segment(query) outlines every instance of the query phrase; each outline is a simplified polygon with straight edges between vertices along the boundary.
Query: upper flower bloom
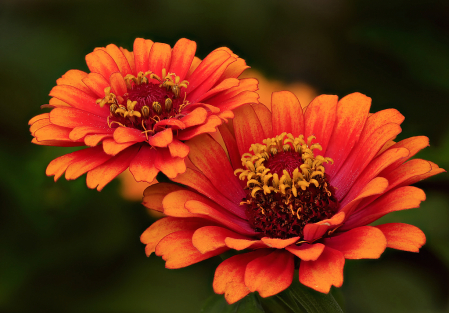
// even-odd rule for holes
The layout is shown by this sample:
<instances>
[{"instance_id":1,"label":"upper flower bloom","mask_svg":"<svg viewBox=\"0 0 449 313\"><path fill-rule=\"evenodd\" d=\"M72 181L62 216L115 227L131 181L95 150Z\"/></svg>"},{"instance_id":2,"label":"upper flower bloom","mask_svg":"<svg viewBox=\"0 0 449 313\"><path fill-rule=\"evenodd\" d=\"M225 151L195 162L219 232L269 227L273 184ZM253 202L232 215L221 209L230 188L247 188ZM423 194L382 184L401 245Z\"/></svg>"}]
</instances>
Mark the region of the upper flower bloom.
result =
<instances>
[{"instance_id":1,"label":"upper flower bloom","mask_svg":"<svg viewBox=\"0 0 449 313\"><path fill-rule=\"evenodd\" d=\"M216 270L213 286L216 293L224 294L229 304L238 301L250 292L258 291L262 297L274 295L287 288L291 284L295 267L299 267L299 279L301 283L323 293L328 293L332 285L339 287L343 282L343 267L346 259L379 258L386 247L415 252L426 242L423 232L414 226L400 223L366 226L390 212L418 207L425 198L424 192L410 184L444 171L432 162L416 159L405 162L428 144L427 137L415 137L396 142L392 141L401 131L399 124L405 119L397 110L391 109L369 114L371 99L359 93L349 95L339 100L336 96L321 95L303 109L293 93L282 91L272 95L272 113L262 104L246 105L236 110L233 125L221 125L219 134L203 135L186 142L190 149L188 169L173 180L187 187L163 183L150 186L145 192L144 203L147 207L162 211L169 216L156 222L143 233L141 239L149 256L153 252L165 259L167 268L180 268L219 254L229 249L254 251L233 256L221 263Z\"/></svg>"},{"instance_id":2,"label":"upper flower bloom","mask_svg":"<svg viewBox=\"0 0 449 313\"><path fill-rule=\"evenodd\" d=\"M134 41L134 53L111 44L104 48L98 48L86 56L86 62L91 72L87 73L77 70L70 70L59 79L49 95L53 97L45 107L51 107L53 111L36 116L30 120L30 131L34 137L32 142L41 145L64 146L79 146L86 145L91 147L55 159L48 166L47 175L54 175L56 180L66 171L66 179L74 179L87 172L87 186L100 190L115 177L129 167L136 180L152 182L160 170L171 179L186 170L184 160L190 149L182 142L203 133L214 132L217 126L234 117L232 110L244 104L257 102L257 79L236 79L248 67L244 61L227 48L216 49L203 60L195 57L196 42L181 38L172 49L169 45L139 38Z\"/></svg>"}]
</instances>

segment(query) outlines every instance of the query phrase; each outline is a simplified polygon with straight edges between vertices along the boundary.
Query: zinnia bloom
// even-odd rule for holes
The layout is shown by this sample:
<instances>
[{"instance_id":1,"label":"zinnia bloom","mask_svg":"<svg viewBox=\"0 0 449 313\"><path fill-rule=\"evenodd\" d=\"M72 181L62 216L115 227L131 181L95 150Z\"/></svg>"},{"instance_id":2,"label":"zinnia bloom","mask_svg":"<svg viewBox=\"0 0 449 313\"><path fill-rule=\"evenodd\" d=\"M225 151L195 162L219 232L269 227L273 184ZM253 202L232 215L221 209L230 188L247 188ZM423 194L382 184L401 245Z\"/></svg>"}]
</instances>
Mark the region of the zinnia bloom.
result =
<instances>
[{"instance_id":1,"label":"zinnia bloom","mask_svg":"<svg viewBox=\"0 0 449 313\"><path fill-rule=\"evenodd\" d=\"M303 110L294 94L284 91L272 95L272 112L260 104L244 106L236 110L233 126L223 125L219 127L221 136L202 135L187 142L190 149L188 167L185 173L176 177L174 181L185 186L164 183L151 186L145 191L144 204L169 216L156 222L142 234L141 241L146 244L147 256L154 252L165 260L167 268L181 268L222 253L227 250L250 250L225 259L216 270L213 285L215 293L224 294L229 303L234 303L249 293L257 290L262 297L272 296L286 289L292 282L295 268L299 268L299 282L322 293L328 293L332 285L338 287L342 285L345 259L379 258L386 247L415 252L425 243L425 235L417 227L399 222L375 226L366 226L390 212L418 207L425 198L424 192L410 184L444 171L434 163L420 159L407 160L429 144L427 137L415 137L396 142L392 141L401 131L400 125L404 118L396 109L389 109L369 114L371 99L359 93L351 94L339 100L337 96L323 95L316 98Z\"/></svg>"},{"instance_id":2,"label":"zinnia bloom","mask_svg":"<svg viewBox=\"0 0 449 313\"><path fill-rule=\"evenodd\" d=\"M203 60L195 57L196 42L181 38L172 49L169 45L139 38L134 41L133 53L112 44L104 48L98 48L85 57L90 73L71 69L59 79L50 93L52 98L46 107L52 108L51 112L39 115L30 120L30 131L34 137L32 142L40 145L63 146L86 146L90 147L57 158L50 163L46 172L48 176L54 175L56 180L65 172L66 179L74 179L87 172L87 187L100 189L128 167L137 181L152 182L160 170L171 179L186 169L184 159L189 151L184 141L206 132L214 132L217 126L233 116L232 110L246 103L257 103L257 79L236 79L247 67L245 61L226 48L216 49Z\"/></svg>"}]
</instances>

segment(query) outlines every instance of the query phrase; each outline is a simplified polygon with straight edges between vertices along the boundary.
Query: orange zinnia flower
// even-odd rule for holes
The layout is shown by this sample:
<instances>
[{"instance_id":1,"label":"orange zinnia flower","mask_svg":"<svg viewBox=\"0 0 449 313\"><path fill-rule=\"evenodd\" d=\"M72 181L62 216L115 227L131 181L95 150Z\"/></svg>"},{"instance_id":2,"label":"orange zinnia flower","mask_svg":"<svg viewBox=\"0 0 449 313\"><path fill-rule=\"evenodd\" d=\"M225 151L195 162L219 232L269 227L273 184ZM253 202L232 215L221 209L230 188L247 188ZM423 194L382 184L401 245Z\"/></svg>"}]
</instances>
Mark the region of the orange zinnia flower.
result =
<instances>
[{"instance_id":1,"label":"orange zinnia flower","mask_svg":"<svg viewBox=\"0 0 449 313\"><path fill-rule=\"evenodd\" d=\"M219 127L221 135L203 135L187 142L190 149L188 167L185 173L176 177L174 181L187 187L164 183L151 186L145 192L144 203L151 208L162 211L169 216L156 222L143 233L141 241L146 244L147 256L154 252L165 260L167 268L181 268L219 254L229 249L253 251L232 256L221 263L216 270L213 286L216 293L223 294L229 303L234 303L250 292L258 291L263 298L274 295L286 289L292 282L295 267L299 267L299 282L325 294L333 286L342 286L344 259L379 258L386 247L415 252L425 243L425 235L417 227L400 223L366 226L389 212L417 207L425 198L424 192L410 184L444 171L432 162L416 159L404 162L429 144L427 137L413 137L396 143L392 141L401 131L399 124L405 119L397 110L391 109L369 114L371 99L359 93L349 95L339 100L336 96L324 95L317 97L303 110L294 94L284 91L272 95L272 113L262 104L244 106L236 110L233 126L223 125Z\"/></svg>"},{"instance_id":2,"label":"orange zinnia flower","mask_svg":"<svg viewBox=\"0 0 449 313\"><path fill-rule=\"evenodd\" d=\"M134 53L111 44L104 48L97 48L85 58L91 74L72 69L62 76L49 94L53 97L45 107L51 107L53 111L36 116L30 120L30 131L34 137L32 142L41 145L64 146L79 146L86 145L90 147L60 157L52 161L47 168L47 175L54 175L56 180L65 172L66 179L74 179L87 172L87 186L100 190L115 177L129 167L136 180L151 183L159 171L172 178L186 170L184 160L190 149L182 142L203 133L214 132L217 126L233 116L232 110L246 103L257 103L257 79L236 79L248 67L245 62L227 48L216 49L202 61L195 56L196 42L181 38L172 49L169 45L139 38L134 41Z\"/></svg>"}]
</instances>

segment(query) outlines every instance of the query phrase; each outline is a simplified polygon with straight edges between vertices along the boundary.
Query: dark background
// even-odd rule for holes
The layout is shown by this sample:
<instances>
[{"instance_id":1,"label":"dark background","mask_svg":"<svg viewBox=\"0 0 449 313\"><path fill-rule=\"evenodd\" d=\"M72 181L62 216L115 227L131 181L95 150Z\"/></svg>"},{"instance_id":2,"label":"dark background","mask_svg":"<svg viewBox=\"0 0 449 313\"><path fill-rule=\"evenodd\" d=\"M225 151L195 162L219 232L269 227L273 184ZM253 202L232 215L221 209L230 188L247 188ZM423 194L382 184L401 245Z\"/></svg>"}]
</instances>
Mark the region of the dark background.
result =
<instances>
[{"instance_id":1,"label":"dark background","mask_svg":"<svg viewBox=\"0 0 449 313\"><path fill-rule=\"evenodd\" d=\"M399 0L356 1L330 0L219 0L117 1L95 0L0 0L0 95L1 103L0 138L0 194L2 202L0 216L0 312L198 312L206 298L213 293L211 284L218 257L184 269L166 270L161 259L154 256L146 258L138 237L154 220L138 202L128 202L120 197L118 179L111 183L100 193L85 186L85 178L68 182L62 179L56 183L44 174L46 166L52 159L73 150L67 148L45 147L31 144L27 121L41 111L38 106L49 102L48 94L57 79L69 69L88 70L83 57L95 48L112 43L131 49L135 36L173 44L183 36L198 43L197 55L203 58L216 47L227 46L270 79L305 82L321 92L343 96L356 90L373 98L372 113L393 106L406 116L400 139L418 135L430 136L431 146L418 156L431 160L444 168L449 169L449 127L448 123L449 75L449 1ZM346 312L449 312L449 217L448 174L441 175L416 185L426 191L428 198L421 208L390 214L382 222L399 221L415 224L426 233L428 241L419 254L389 250L378 260L348 260L345 267L345 281L342 289Z\"/></svg>"}]
</instances>

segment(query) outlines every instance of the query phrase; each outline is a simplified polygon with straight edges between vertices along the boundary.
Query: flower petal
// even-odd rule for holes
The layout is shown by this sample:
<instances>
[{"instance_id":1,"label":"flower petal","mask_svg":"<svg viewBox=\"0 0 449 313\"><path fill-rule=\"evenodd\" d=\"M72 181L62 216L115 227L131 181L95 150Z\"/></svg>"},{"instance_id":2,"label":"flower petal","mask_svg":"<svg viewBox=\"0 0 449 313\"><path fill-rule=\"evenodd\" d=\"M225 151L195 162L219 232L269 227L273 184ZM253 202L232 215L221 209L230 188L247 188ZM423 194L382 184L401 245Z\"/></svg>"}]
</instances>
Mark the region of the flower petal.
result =
<instances>
[{"instance_id":1,"label":"flower petal","mask_svg":"<svg viewBox=\"0 0 449 313\"><path fill-rule=\"evenodd\" d=\"M239 151L240 156L249 151L251 144L262 143L265 138L264 131L262 126L254 110L251 105L245 105L238 108L234 111L235 117L233 121L234 128L235 132L235 136Z\"/></svg>"},{"instance_id":2,"label":"flower petal","mask_svg":"<svg viewBox=\"0 0 449 313\"><path fill-rule=\"evenodd\" d=\"M156 151L147 145L142 145L139 151L131 162L129 168L130 171L134 177L134 179L138 182L144 181L150 183L155 179L159 171L155 166L154 163L157 155Z\"/></svg>"},{"instance_id":3,"label":"flower petal","mask_svg":"<svg viewBox=\"0 0 449 313\"><path fill-rule=\"evenodd\" d=\"M171 49L170 45L163 43L155 42L152 46L149 55L149 67L152 72L159 76L163 75L162 74L162 70L164 67L167 71L170 67L171 55Z\"/></svg>"},{"instance_id":4,"label":"flower petal","mask_svg":"<svg viewBox=\"0 0 449 313\"><path fill-rule=\"evenodd\" d=\"M199 108L196 108L185 116L180 119L185 125L185 127L190 127L202 124L205 122L208 115L207 111L203 108L201 107L197 107Z\"/></svg>"},{"instance_id":5,"label":"flower petal","mask_svg":"<svg viewBox=\"0 0 449 313\"><path fill-rule=\"evenodd\" d=\"M172 157L168 149L157 149L157 156L155 160L155 166L167 176L171 179L174 179L177 175L186 172L186 167L185 163L184 158Z\"/></svg>"},{"instance_id":6,"label":"flower petal","mask_svg":"<svg viewBox=\"0 0 449 313\"><path fill-rule=\"evenodd\" d=\"M341 230L345 230L369 224L374 221L387 214L394 211L402 210L419 207L420 203L425 200L426 197L424 192L418 188L410 186L398 188L390 191L366 207L352 214L340 229Z\"/></svg>"},{"instance_id":7,"label":"flower petal","mask_svg":"<svg viewBox=\"0 0 449 313\"><path fill-rule=\"evenodd\" d=\"M114 132L113 137L116 142L120 143L141 142L146 140L145 135L139 130L134 128L126 127L117 127Z\"/></svg>"},{"instance_id":8,"label":"flower petal","mask_svg":"<svg viewBox=\"0 0 449 313\"><path fill-rule=\"evenodd\" d=\"M89 75L86 72L78 70L70 70L67 72L60 78L56 80L57 85L66 85L75 87L79 89L87 94L93 95L90 89L81 81Z\"/></svg>"},{"instance_id":9,"label":"flower petal","mask_svg":"<svg viewBox=\"0 0 449 313\"><path fill-rule=\"evenodd\" d=\"M386 248L387 242L382 232L377 228L369 226L363 226L352 229L348 231L329 238L325 238L323 242L326 246L339 251L342 252L346 259L363 259L367 258L371 259L375 259L379 258Z\"/></svg>"},{"instance_id":10,"label":"flower petal","mask_svg":"<svg viewBox=\"0 0 449 313\"><path fill-rule=\"evenodd\" d=\"M304 118L302 109L298 99L294 94L288 91L281 91L272 93L272 117L273 133L275 136L284 133L282 132L291 133L295 138L302 134L304 134Z\"/></svg>"},{"instance_id":11,"label":"flower petal","mask_svg":"<svg viewBox=\"0 0 449 313\"><path fill-rule=\"evenodd\" d=\"M293 255L284 250L274 250L273 252L265 256L259 257L248 263L245 273L245 284L251 292L258 291L261 297L268 297L279 293L289 287L293 279L294 269L294 260Z\"/></svg>"},{"instance_id":12,"label":"flower petal","mask_svg":"<svg viewBox=\"0 0 449 313\"><path fill-rule=\"evenodd\" d=\"M274 238L265 237L261 238L261 241L269 247L271 248L282 249L295 243L298 241L300 237L298 236L299 237L294 237L286 239Z\"/></svg>"},{"instance_id":13,"label":"flower petal","mask_svg":"<svg viewBox=\"0 0 449 313\"><path fill-rule=\"evenodd\" d=\"M66 170L65 177L68 180L73 180L90 171L101 165L113 157L108 155L102 151L101 146L93 148L89 149L84 149L81 151L89 151L89 153L85 153L81 158L80 155L70 163Z\"/></svg>"},{"instance_id":14,"label":"flower petal","mask_svg":"<svg viewBox=\"0 0 449 313\"><path fill-rule=\"evenodd\" d=\"M426 238L423 232L418 228L412 225L400 223L389 223L376 226L375 227L382 231L386 238L387 242L387 247L395 249L413 252L419 252L419 249L426 243Z\"/></svg>"},{"instance_id":15,"label":"flower petal","mask_svg":"<svg viewBox=\"0 0 449 313\"><path fill-rule=\"evenodd\" d=\"M301 261L299 271L299 281L303 284L313 289L323 293L328 293L332 285L338 287L342 286L343 280L343 270L345 259L342 252L328 247L325 247L322 253L318 259L314 261Z\"/></svg>"},{"instance_id":16,"label":"flower petal","mask_svg":"<svg viewBox=\"0 0 449 313\"><path fill-rule=\"evenodd\" d=\"M236 238L242 239L247 237L225 228L217 226L205 226L197 229L193 235L192 240L192 244L203 254L208 252L213 251L219 248L226 247L225 240L227 237Z\"/></svg>"},{"instance_id":17,"label":"flower petal","mask_svg":"<svg viewBox=\"0 0 449 313\"><path fill-rule=\"evenodd\" d=\"M210 115L207 119L206 123L196 127L192 127L188 129L180 131L179 132L177 136L178 140L188 140L198 135L205 133L211 132L215 132L216 131L216 127L222 124L222 120L218 117L214 115Z\"/></svg>"},{"instance_id":18,"label":"flower petal","mask_svg":"<svg viewBox=\"0 0 449 313\"><path fill-rule=\"evenodd\" d=\"M86 181L88 187L92 189L97 188L98 191L101 191L104 187L107 184L118 175L126 169L127 169L131 161L135 156L138 150L138 146L134 146L123 151L118 154L101 165L89 172L88 172Z\"/></svg>"},{"instance_id":19,"label":"flower petal","mask_svg":"<svg viewBox=\"0 0 449 313\"><path fill-rule=\"evenodd\" d=\"M135 65L136 75L140 72L144 73L150 70L149 65L149 53L154 42L150 40L146 40L142 38L137 38L134 42L133 49Z\"/></svg>"},{"instance_id":20,"label":"flower petal","mask_svg":"<svg viewBox=\"0 0 449 313\"><path fill-rule=\"evenodd\" d=\"M89 73L87 77L86 77L82 80L85 85L90 90L90 94L98 99L101 99L105 97L105 88L110 87L110 82L104 77L100 74L96 73Z\"/></svg>"},{"instance_id":21,"label":"flower petal","mask_svg":"<svg viewBox=\"0 0 449 313\"><path fill-rule=\"evenodd\" d=\"M127 74L132 74L133 72L129 63L128 60L124 54L122 50L120 50L117 46L113 44L109 44L104 48L100 48L100 49L105 51L112 57L120 71L120 73L124 76L129 75Z\"/></svg>"},{"instance_id":22,"label":"flower petal","mask_svg":"<svg viewBox=\"0 0 449 313\"><path fill-rule=\"evenodd\" d=\"M319 222L306 224L303 231L304 236L304 240L311 242L321 237L330 229L335 226L339 225L344 222L345 216L345 212L339 212L329 219L323 220Z\"/></svg>"},{"instance_id":23,"label":"flower petal","mask_svg":"<svg viewBox=\"0 0 449 313\"><path fill-rule=\"evenodd\" d=\"M107 138L103 140L103 148L104 152L110 155L114 156L131 146L136 144L134 143L136 142L118 143L112 138ZM138 146L140 145L135 145Z\"/></svg>"},{"instance_id":24,"label":"flower petal","mask_svg":"<svg viewBox=\"0 0 449 313\"><path fill-rule=\"evenodd\" d=\"M234 303L243 298L251 292L245 285L245 271L248 263L256 259L265 256L271 251L267 249L258 249L260 250L233 256L223 261L216 269L213 284L214 291L218 294L224 294L226 301L230 304Z\"/></svg>"},{"instance_id":25,"label":"flower petal","mask_svg":"<svg viewBox=\"0 0 449 313\"><path fill-rule=\"evenodd\" d=\"M178 40L173 48L169 73L174 73L180 77L180 81L184 80L194 58L197 46L195 42L184 38Z\"/></svg>"},{"instance_id":26,"label":"flower petal","mask_svg":"<svg viewBox=\"0 0 449 313\"><path fill-rule=\"evenodd\" d=\"M54 108L50 113L50 119L51 123L60 126L65 127L74 128L78 126L87 126L101 128L106 128L107 126L106 120L104 117L92 114L79 109L71 108Z\"/></svg>"},{"instance_id":27,"label":"flower petal","mask_svg":"<svg viewBox=\"0 0 449 313\"><path fill-rule=\"evenodd\" d=\"M326 166L325 165L327 174L331 177L337 172L344 163L345 160L352 150L359 138L368 115L371 103L371 98L359 93L353 93L343 98L338 102L337 109L337 116L332 135L327 148L325 156L332 158L335 164Z\"/></svg>"},{"instance_id":28,"label":"flower petal","mask_svg":"<svg viewBox=\"0 0 449 313\"><path fill-rule=\"evenodd\" d=\"M208 225L210 223L206 220L202 219L190 218L189 219L170 217L166 217L156 221L148 228L144 231L140 238L141 242L146 245L145 251L147 256L149 256L154 252L157 245L163 238L172 233L179 231L193 231L201 227Z\"/></svg>"},{"instance_id":29,"label":"flower petal","mask_svg":"<svg viewBox=\"0 0 449 313\"><path fill-rule=\"evenodd\" d=\"M98 73L107 79L111 76L112 73L119 72L119 69L113 58L104 50L95 50L95 51L86 55L86 62L88 67L91 72Z\"/></svg>"},{"instance_id":30,"label":"flower petal","mask_svg":"<svg viewBox=\"0 0 449 313\"><path fill-rule=\"evenodd\" d=\"M185 158L189 153L189 146L176 139L174 139L169 145L169 150L172 157L174 157Z\"/></svg>"},{"instance_id":31,"label":"flower petal","mask_svg":"<svg viewBox=\"0 0 449 313\"><path fill-rule=\"evenodd\" d=\"M331 137L337 114L337 109L338 97L334 95L320 95L313 100L308 106L304 114L305 125L304 128L304 138L307 138L312 135L316 136L316 141L321 145L322 149L321 151L315 149L317 155L324 155L327 149L328 144Z\"/></svg>"},{"instance_id":32,"label":"flower petal","mask_svg":"<svg viewBox=\"0 0 449 313\"><path fill-rule=\"evenodd\" d=\"M298 246L296 245L291 245L285 248L289 251L289 252L300 258L301 260L306 261L316 261L323 251L325 247L322 243L318 243L312 244L304 243Z\"/></svg>"},{"instance_id":33,"label":"flower petal","mask_svg":"<svg viewBox=\"0 0 449 313\"><path fill-rule=\"evenodd\" d=\"M121 73L117 72L119 73L115 73L111 74L110 78L111 90L115 95L123 95L127 93L128 92L127 88L126 83Z\"/></svg>"},{"instance_id":34,"label":"flower petal","mask_svg":"<svg viewBox=\"0 0 449 313\"><path fill-rule=\"evenodd\" d=\"M143 200L142 204L146 207L160 212L164 212L163 204L163 200L166 196L172 192L180 190L186 190L182 187L171 183L159 183L150 186L145 189L143 196Z\"/></svg>"},{"instance_id":35,"label":"flower petal","mask_svg":"<svg viewBox=\"0 0 449 313\"><path fill-rule=\"evenodd\" d=\"M220 92L229 90L230 88L235 87L239 85L239 80L235 78L230 78L223 81L219 84L208 91L199 96L196 100L196 102L200 102L213 96Z\"/></svg>"},{"instance_id":36,"label":"flower petal","mask_svg":"<svg viewBox=\"0 0 449 313\"><path fill-rule=\"evenodd\" d=\"M192 236L194 231L187 230L185 231L178 231L165 236L157 245L155 251L156 255L161 256L166 262L165 267L171 269L186 267L186 266L191 265L220 254L230 249L226 247L222 248L203 254L198 251L192 244Z\"/></svg>"},{"instance_id":37,"label":"flower petal","mask_svg":"<svg viewBox=\"0 0 449 313\"><path fill-rule=\"evenodd\" d=\"M258 103L251 105L254 110L263 128L265 138L270 138L274 137L273 132L272 119L272 115L268 108L265 105Z\"/></svg>"},{"instance_id":38,"label":"flower petal","mask_svg":"<svg viewBox=\"0 0 449 313\"><path fill-rule=\"evenodd\" d=\"M259 240L255 239L257 240L240 239L228 237L225 240L226 245L230 248L239 251L244 250L249 248L254 249L266 248L267 246Z\"/></svg>"},{"instance_id":39,"label":"flower petal","mask_svg":"<svg viewBox=\"0 0 449 313\"><path fill-rule=\"evenodd\" d=\"M190 149L189 158L194 165L202 172L217 189L222 194L235 203L239 203L246 195L242 189L225 153L220 145L208 135L204 134L193 138L186 143Z\"/></svg>"},{"instance_id":40,"label":"flower petal","mask_svg":"<svg viewBox=\"0 0 449 313\"><path fill-rule=\"evenodd\" d=\"M173 140L173 132L171 128L167 128L164 130L159 132L154 135L149 137L148 142L151 146L164 148L168 146Z\"/></svg>"},{"instance_id":41,"label":"flower petal","mask_svg":"<svg viewBox=\"0 0 449 313\"><path fill-rule=\"evenodd\" d=\"M92 134L108 134L112 135L114 130L106 126L107 127L102 127L82 126L77 126L70 132L69 137L70 139L75 141L83 138L87 135Z\"/></svg>"}]
</instances>

